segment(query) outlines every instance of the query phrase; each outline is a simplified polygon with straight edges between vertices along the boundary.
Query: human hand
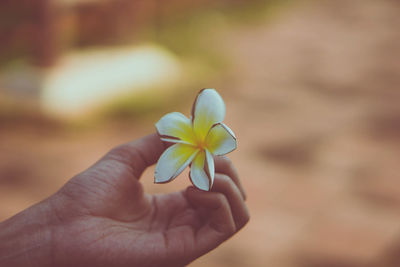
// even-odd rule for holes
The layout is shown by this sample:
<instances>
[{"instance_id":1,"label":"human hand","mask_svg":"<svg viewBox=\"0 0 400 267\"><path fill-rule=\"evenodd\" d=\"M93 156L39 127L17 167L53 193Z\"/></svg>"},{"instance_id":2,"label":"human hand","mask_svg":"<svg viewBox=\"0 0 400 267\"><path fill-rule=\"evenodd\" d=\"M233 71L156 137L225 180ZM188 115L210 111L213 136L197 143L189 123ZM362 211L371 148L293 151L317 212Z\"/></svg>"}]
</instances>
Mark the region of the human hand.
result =
<instances>
[{"instance_id":1,"label":"human hand","mask_svg":"<svg viewBox=\"0 0 400 267\"><path fill-rule=\"evenodd\" d=\"M13 256L4 257L4 252L12 251L9 245L0 245L0 265L7 261L15 264L9 266L26 266L27 260L33 266L148 266L183 266L218 246L242 228L249 221L249 214L245 202L245 194L232 163L225 157L215 157L216 174L212 192L201 191L192 187L180 192L158 195L145 194L139 179L146 167L155 163L165 148L157 135L153 134L135 141L118 147L112 150L90 168L74 177L54 195L3 223L5 233L0 230L0 244L5 239L18 238L18 229L26 232L26 228L30 229L25 238L35 239L22 242L30 248ZM27 220L35 223L27 227L23 227ZM10 242L17 245L21 242ZM40 253L34 253L39 249Z\"/></svg>"}]
</instances>

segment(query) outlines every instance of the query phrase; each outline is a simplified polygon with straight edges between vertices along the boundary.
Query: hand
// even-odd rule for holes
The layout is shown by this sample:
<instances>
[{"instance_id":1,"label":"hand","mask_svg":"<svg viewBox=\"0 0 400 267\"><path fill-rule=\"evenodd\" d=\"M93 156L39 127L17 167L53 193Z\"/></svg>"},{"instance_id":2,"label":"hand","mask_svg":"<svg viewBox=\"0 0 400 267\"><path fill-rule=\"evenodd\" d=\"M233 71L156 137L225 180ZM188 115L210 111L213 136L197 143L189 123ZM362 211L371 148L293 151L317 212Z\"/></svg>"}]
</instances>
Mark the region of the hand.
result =
<instances>
[{"instance_id":1,"label":"hand","mask_svg":"<svg viewBox=\"0 0 400 267\"><path fill-rule=\"evenodd\" d=\"M25 228L38 230L29 230L25 238L35 239L22 242L29 245L25 252L15 253L6 245L0 245L0 266L6 262L14 264L4 266L26 266L27 260L33 266L150 266L183 266L218 246L242 228L249 221L249 214L245 202L245 194L232 163L225 157L215 158L216 175L212 192L206 192L190 187L183 191L161 195L149 195L145 193L139 179L146 167L155 163L165 148L157 135L153 134L113 149L92 167L73 178L53 196L3 223L6 234L0 232L0 244L4 242L1 238L18 238L17 229L24 229L24 222L40 222ZM1 255L6 251L14 255ZM44 237L42 243L38 236Z\"/></svg>"}]
</instances>

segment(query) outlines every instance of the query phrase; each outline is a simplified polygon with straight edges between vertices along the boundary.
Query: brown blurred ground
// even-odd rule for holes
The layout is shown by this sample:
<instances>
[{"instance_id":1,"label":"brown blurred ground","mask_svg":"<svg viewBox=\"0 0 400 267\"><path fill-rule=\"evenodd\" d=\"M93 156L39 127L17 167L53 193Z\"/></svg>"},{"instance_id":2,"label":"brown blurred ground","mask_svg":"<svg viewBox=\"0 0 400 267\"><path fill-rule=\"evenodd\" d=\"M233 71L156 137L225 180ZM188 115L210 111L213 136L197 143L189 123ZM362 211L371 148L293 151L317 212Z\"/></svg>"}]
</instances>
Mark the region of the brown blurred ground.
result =
<instances>
[{"instance_id":1,"label":"brown blurred ground","mask_svg":"<svg viewBox=\"0 0 400 267\"><path fill-rule=\"evenodd\" d=\"M212 86L220 88L227 105L227 123L238 135L239 149L230 155L239 170L249 196L248 201L252 216L250 223L241 233L215 251L195 262L190 266L317 266L398 266L396 244L400 239L400 177L398 169L400 156L400 37L400 3L396 1L350 0L307 2L293 6L274 20L257 25L238 26L221 34L218 47L231 58L233 66L228 75ZM87 167L113 146L153 131L153 121L109 125L86 131L62 130L53 125L38 127L20 125L0 130L0 221L54 192L73 175ZM142 178L149 192L170 191L185 187L189 182L184 175L167 186L152 185L152 169ZM179 110L188 114L190 103L185 110Z\"/></svg>"}]
</instances>

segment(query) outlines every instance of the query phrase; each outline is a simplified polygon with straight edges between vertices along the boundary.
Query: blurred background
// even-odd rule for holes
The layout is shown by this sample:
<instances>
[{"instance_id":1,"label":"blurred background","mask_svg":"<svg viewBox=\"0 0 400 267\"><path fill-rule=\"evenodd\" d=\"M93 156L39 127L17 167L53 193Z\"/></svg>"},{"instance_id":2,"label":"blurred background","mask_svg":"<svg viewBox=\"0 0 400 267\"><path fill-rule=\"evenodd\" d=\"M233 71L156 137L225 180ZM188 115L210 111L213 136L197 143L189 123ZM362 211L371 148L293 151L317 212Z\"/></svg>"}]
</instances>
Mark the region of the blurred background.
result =
<instances>
[{"instance_id":1,"label":"blurred background","mask_svg":"<svg viewBox=\"0 0 400 267\"><path fill-rule=\"evenodd\" d=\"M247 227L218 249L194 262L190 266L356 267L361 266L400 266L400 79L400 3L395 0L302 0L213 0L190 1L181 0L2 0L0 7L0 222L55 192L70 178L89 166L114 146L153 132L155 122L165 113L179 111L187 115L197 92L204 87L218 88L228 107L226 122L238 136L238 149L230 155L239 170L247 192L252 218ZM186 172L168 185L154 185L152 168L147 170L142 180L148 193L170 192L184 188L190 183Z\"/></svg>"}]
</instances>

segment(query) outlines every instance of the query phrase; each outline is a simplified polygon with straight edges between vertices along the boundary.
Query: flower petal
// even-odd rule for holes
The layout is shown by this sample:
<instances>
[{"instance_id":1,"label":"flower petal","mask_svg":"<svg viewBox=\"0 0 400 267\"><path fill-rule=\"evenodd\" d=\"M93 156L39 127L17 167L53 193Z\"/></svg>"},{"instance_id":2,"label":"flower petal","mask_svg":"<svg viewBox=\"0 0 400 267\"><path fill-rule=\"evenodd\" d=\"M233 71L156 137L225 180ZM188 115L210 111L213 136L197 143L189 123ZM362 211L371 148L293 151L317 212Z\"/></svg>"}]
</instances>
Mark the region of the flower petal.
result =
<instances>
[{"instance_id":1,"label":"flower petal","mask_svg":"<svg viewBox=\"0 0 400 267\"><path fill-rule=\"evenodd\" d=\"M180 143L186 143L190 144L194 143L194 135L191 122L188 118L181 113L177 112L173 112L165 115L155 124L157 131L164 141L171 142L174 140L179 140L184 141Z\"/></svg>"},{"instance_id":2,"label":"flower petal","mask_svg":"<svg viewBox=\"0 0 400 267\"><path fill-rule=\"evenodd\" d=\"M214 181L215 170L214 161L213 157L209 150L205 149L206 155L206 163L205 170L210 179L210 190L212 186Z\"/></svg>"},{"instance_id":3,"label":"flower petal","mask_svg":"<svg viewBox=\"0 0 400 267\"><path fill-rule=\"evenodd\" d=\"M196 135L200 140L204 140L208 132L212 126L216 123L222 122L225 116L225 105L223 100L215 89L203 89L198 95L196 99L192 108L192 114L193 128Z\"/></svg>"},{"instance_id":4,"label":"flower petal","mask_svg":"<svg viewBox=\"0 0 400 267\"><path fill-rule=\"evenodd\" d=\"M168 182L172 180L180 174L192 161L195 157L199 150L192 146L187 145L183 144L175 144L170 147L166 149L159 159L156 166L155 171L155 183L163 183Z\"/></svg>"},{"instance_id":5,"label":"flower petal","mask_svg":"<svg viewBox=\"0 0 400 267\"><path fill-rule=\"evenodd\" d=\"M208 150L201 150L196 156L193 161L191 165L190 176L191 182L192 180L193 185L202 190L206 191L210 191L214 180L215 169L214 168L214 161L211 154Z\"/></svg>"},{"instance_id":6,"label":"flower petal","mask_svg":"<svg viewBox=\"0 0 400 267\"><path fill-rule=\"evenodd\" d=\"M236 149L237 145L236 138L233 132L229 127L222 123L218 123L213 126L210 130L206 138L207 146L211 153L215 155L223 155L228 153Z\"/></svg>"}]
</instances>

